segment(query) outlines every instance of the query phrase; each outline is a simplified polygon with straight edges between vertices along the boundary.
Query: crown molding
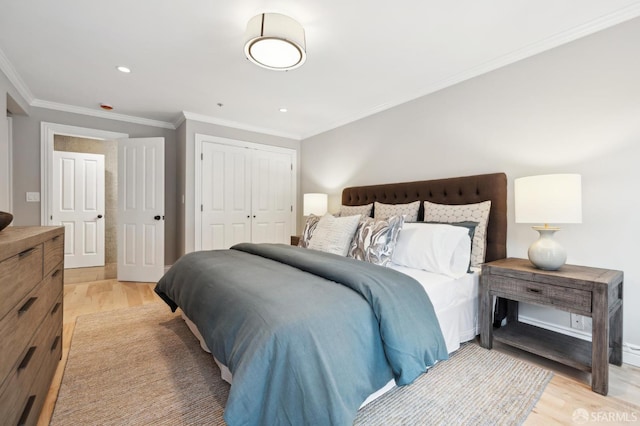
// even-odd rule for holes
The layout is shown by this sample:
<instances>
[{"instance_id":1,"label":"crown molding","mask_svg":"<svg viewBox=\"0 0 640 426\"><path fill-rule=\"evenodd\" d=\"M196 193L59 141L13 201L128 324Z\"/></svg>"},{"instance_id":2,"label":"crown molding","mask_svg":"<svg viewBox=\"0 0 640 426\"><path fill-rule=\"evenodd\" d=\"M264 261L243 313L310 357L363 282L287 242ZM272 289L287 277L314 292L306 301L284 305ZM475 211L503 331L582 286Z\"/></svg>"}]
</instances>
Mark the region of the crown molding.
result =
<instances>
[{"instance_id":1,"label":"crown molding","mask_svg":"<svg viewBox=\"0 0 640 426\"><path fill-rule=\"evenodd\" d=\"M18 99L16 100L25 111L34 99L33 94L17 72L12 64L1 48L0 50L0 69L7 77L10 82L16 89L23 99Z\"/></svg>"},{"instance_id":2,"label":"crown molding","mask_svg":"<svg viewBox=\"0 0 640 426\"><path fill-rule=\"evenodd\" d=\"M292 133L279 131L274 129L255 126L244 123L228 120L221 119L209 116L183 111L184 119L218 125L231 128L275 136L282 137L299 141L302 139L301 135ZM180 123L185 120L181 120Z\"/></svg>"},{"instance_id":3,"label":"crown molding","mask_svg":"<svg viewBox=\"0 0 640 426\"><path fill-rule=\"evenodd\" d=\"M436 92L440 90L530 57L595 33L640 16L640 1L614 12L592 20L547 38L468 69L462 72L434 83L408 96L403 96L350 116L302 135L302 139L306 139L367 117Z\"/></svg>"},{"instance_id":4,"label":"crown molding","mask_svg":"<svg viewBox=\"0 0 640 426\"><path fill-rule=\"evenodd\" d=\"M173 123L127 115L81 107L65 104L36 99L31 104L31 106L36 107L72 113L125 122L168 129L175 130Z\"/></svg>"}]
</instances>

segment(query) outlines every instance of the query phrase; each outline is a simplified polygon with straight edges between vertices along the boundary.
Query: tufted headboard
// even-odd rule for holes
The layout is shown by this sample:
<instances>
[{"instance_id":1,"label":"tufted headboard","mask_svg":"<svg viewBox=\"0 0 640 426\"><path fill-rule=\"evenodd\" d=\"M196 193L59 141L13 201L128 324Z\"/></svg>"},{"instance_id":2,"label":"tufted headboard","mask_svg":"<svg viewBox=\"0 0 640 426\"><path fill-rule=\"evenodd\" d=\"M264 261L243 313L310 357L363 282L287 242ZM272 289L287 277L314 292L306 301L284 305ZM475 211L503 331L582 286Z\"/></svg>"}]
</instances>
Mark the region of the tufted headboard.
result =
<instances>
[{"instance_id":1,"label":"tufted headboard","mask_svg":"<svg viewBox=\"0 0 640 426\"><path fill-rule=\"evenodd\" d=\"M504 173L489 174L422 181L353 187L345 188L342 193L342 204L352 206L368 204L376 201L381 203L392 204L398 204L407 203L419 200L442 204L451 204L455 205L476 203L491 200L491 207L487 230L486 262L506 258L507 216L507 179ZM424 216L424 208L421 202L417 220L422 221Z\"/></svg>"}]
</instances>

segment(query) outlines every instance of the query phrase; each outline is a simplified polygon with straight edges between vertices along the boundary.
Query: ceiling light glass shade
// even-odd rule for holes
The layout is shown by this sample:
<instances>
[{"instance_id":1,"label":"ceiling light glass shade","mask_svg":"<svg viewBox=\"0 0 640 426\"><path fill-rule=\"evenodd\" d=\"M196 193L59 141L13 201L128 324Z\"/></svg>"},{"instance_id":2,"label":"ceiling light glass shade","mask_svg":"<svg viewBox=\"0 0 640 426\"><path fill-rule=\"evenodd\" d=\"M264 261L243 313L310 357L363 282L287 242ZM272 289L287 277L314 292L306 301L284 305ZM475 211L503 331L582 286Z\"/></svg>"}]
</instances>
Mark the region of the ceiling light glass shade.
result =
<instances>
[{"instance_id":1,"label":"ceiling light glass shade","mask_svg":"<svg viewBox=\"0 0 640 426\"><path fill-rule=\"evenodd\" d=\"M244 48L246 57L254 63L264 68L275 70L291 70L299 67L306 61L306 52L305 33L303 27L295 20L285 15L274 13L263 13L254 17L248 22L245 37L246 42Z\"/></svg>"}]
</instances>

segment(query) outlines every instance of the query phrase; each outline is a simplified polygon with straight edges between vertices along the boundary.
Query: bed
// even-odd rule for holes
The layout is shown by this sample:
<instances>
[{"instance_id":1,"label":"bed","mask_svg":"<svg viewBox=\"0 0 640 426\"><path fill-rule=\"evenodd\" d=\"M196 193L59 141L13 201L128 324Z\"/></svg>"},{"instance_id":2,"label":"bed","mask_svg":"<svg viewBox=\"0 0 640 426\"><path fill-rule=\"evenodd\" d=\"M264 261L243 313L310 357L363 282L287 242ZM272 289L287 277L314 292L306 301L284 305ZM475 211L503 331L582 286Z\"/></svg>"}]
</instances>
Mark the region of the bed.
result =
<instances>
[{"instance_id":1,"label":"bed","mask_svg":"<svg viewBox=\"0 0 640 426\"><path fill-rule=\"evenodd\" d=\"M393 264L384 267L327 253L287 246L242 244L229 250L195 253L183 256L158 283L156 291L174 310L180 307L190 327L220 365L224 378L232 383L224 419L230 424L351 424L359 407L396 385L408 384L438 361L443 361L463 341L472 339L477 331L477 273L466 274L456 280L434 277L425 280L409 268ZM451 205L465 205L490 201L489 221L486 227L486 261L502 258L506 256L506 175L496 174L386 185L346 188L342 195L342 206L360 206L375 202L398 205L419 201L418 222L425 218L423 201ZM432 293L437 306L432 305L427 293ZM263 323L271 327L266 332Z\"/></svg>"}]
</instances>

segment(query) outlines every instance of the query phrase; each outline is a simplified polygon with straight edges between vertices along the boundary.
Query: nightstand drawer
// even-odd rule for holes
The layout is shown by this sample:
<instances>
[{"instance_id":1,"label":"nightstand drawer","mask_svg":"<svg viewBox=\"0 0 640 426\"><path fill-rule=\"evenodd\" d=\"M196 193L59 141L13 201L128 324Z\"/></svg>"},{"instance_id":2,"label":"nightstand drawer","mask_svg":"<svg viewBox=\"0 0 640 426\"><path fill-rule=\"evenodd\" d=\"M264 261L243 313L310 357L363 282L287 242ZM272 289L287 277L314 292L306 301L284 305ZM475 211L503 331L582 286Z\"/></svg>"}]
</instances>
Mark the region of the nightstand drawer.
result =
<instances>
[{"instance_id":1,"label":"nightstand drawer","mask_svg":"<svg viewBox=\"0 0 640 426\"><path fill-rule=\"evenodd\" d=\"M546 284L540 284L533 282L498 276L492 276L491 285L491 292L496 295L505 298L524 302L556 307L560 309L584 315L591 316L592 307L591 292L572 288Z\"/></svg>"}]
</instances>

